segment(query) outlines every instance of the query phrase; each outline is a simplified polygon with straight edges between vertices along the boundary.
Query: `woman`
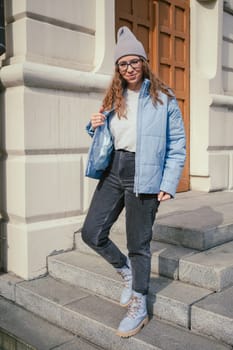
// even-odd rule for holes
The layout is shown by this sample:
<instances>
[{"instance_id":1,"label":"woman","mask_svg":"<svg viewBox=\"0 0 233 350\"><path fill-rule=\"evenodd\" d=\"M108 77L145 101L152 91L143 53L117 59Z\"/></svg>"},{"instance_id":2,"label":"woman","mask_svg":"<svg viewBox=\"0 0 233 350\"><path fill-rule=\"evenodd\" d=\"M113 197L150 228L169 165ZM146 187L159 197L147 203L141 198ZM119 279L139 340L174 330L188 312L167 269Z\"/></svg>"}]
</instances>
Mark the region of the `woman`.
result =
<instances>
[{"instance_id":1,"label":"woman","mask_svg":"<svg viewBox=\"0 0 233 350\"><path fill-rule=\"evenodd\" d=\"M157 210L161 201L167 200L174 196L185 160L185 138L182 117L176 100L171 90L158 80L150 70L147 60L147 56L141 43L127 27L121 27L118 32L118 39L115 50L115 73L111 84L104 98L101 111L93 115L88 126L89 133L98 137L97 131L103 132L104 126L110 133L114 148L110 165L104 172L98 173L100 179L93 197L82 231L83 240L110 263L122 277L125 283L125 287L122 292L120 304L129 308L127 314L121 322L116 334L124 338L134 335L148 322L148 315L146 302L149 286L151 266L151 259L150 244L152 237L152 228ZM128 257L127 258L109 238L109 231L125 206ZM88 157L93 156L93 151Z\"/></svg>"}]
</instances>

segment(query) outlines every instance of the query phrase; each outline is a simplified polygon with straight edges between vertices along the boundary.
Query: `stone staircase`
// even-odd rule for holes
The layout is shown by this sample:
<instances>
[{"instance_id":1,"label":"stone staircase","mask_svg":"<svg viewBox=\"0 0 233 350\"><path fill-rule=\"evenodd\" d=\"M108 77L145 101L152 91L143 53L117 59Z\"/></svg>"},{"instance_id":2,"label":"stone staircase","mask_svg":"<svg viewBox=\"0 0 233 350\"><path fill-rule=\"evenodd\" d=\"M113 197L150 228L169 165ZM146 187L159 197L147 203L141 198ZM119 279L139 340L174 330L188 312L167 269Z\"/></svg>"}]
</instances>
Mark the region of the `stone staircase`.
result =
<instances>
[{"instance_id":1,"label":"stone staircase","mask_svg":"<svg viewBox=\"0 0 233 350\"><path fill-rule=\"evenodd\" d=\"M128 339L121 339L115 335L116 328L126 311L118 304L123 282L111 266L98 256L83 243L78 232L75 236L76 250L48 257L48 276L31 281L15 281L14 286L14 301L24 308L73 333L106 350L130 349L179 350L209 350L232 349L233 343L233 192L211 194L189 193L178 196L176 202L170 201L161 205L154 231L152 246L152 273L148 304L151 319L148 325L136 336ZM113 228L111 238L126 252L123 214Z\"/></svg>"}]
</instances>

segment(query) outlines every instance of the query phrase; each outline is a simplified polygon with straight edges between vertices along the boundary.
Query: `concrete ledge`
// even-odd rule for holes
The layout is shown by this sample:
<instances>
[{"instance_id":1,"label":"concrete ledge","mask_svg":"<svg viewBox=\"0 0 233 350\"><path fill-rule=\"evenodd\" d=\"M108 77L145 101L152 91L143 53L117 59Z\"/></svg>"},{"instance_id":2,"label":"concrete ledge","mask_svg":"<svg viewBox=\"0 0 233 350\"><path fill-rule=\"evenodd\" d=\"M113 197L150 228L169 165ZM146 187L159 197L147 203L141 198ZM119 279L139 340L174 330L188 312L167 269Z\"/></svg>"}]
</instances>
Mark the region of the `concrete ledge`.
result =
<instances>
[{"instance_id":1,"label":"concrete ledge","mask_svg":"<svg viewBox=\"0 0 233 350\"><path fill-rule=\"evenodd\" d=\"M192 307L191 317L192 323L192 329L214 337L219 340L223 341L233 346L233 287L227 289L222 292L213 294L209 296L203 300L199 302Z\"/></svg>"},{"instance_id":2,"label":"concrete ledge","mask_svg":"<svg viewBox=\"0 0 233 350\"><path fill-rule=\"evenodd\" d=\"M0 275L0 296L10 300L15 301L15 291L17 283L19 283L23 281L22 279L11 273L3 273L1 274Z\"/></svg>"},{"instance_id":3,"label":"concrete ledge","mask_svg":"<svg viewBox=\"0 0 233 350\"><path fill-rule=\"evenodd\" d=\"M110 76L107 75L89 72L84 72L66 68L61 68L50 65L41 64L29 62L27 62L5 66L1 68L0 78L2 83L6 88L10 87L23 85L33 87L74 91L88 92L101 91L105 90L110 81Z\"/></svg>"},{"instance_id":4,"label":"concrete ledge","mask_svg":"<svg viewBox=\"0 0 233 350\"><path fill-rule=\"evenodd\" d=\"M233 285L233 241L219 246L197 254L180 259L179 277L181 281L190 283L205 288L215 291L220 291L225 288Z\"/></svg>"},{"instance_id":5,"label":"concrete ledge","mask_svg":"<svg viewBox=\"0 0 233 350\"><path fill-rule=\"evenodd\" d=\"M211 95L210 96L210 106L228 107L232 107L233 105L233 96L229 95L221 95L213 94Z\"/></svg>"},{"instance_id":6,"label":"concrete ledge","mask_svg":"<svg viewBox=\"0 0 233 350\"><path fill-rule=\"evenodd\" d=\"M233 193L229 191L230 192L200 193L195 195L191 193L186 195L177 196L177 199L168 203L163 203L160 207L156 222L154 226L154 230L153 239L164 242L183 246L192 249L205 250L233 240L233 222L232 218L233 206Z\"/></svg>"}]
</instances>

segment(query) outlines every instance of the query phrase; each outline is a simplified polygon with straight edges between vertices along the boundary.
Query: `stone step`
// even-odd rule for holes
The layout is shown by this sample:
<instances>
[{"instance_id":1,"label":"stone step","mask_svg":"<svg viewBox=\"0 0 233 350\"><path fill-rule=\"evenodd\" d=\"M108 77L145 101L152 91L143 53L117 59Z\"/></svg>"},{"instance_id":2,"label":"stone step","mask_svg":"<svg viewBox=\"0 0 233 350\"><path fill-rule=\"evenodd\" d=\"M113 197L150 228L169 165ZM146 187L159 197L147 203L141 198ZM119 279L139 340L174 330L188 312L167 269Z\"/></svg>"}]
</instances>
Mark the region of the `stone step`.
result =
<instances>
[{"instance_id":1,"label":"stone step","mask_svg":"<svg viewBox=\"0 0 233 350\"><path fill-rule=\"evenodd\" d=\"M60 279L69 283L86 289L92 292L111 299L118 302L119 301L123 285L121 278L109 264L103 258L96 256L82 253L75 251L71 252L49 257L48 262L48 266L49 274L55 278ZM212 293L208 290L186 284L179 281L175 281L167 278L152 274L148 305L150 313L155 315L163 319L187 328L190 326L190 315L191 305Z\"/></svg>"},{"instance_id":2,"label":"stone step","mask_svg":"<svg viewBox=\"0 0 233 350\"><path fill-rule=\"evenodd\" d=\"M220 291L227 287L233 285L233 242L229 242L207 250L202 252L181 247L171 244L152 241L151 243L152 261L152 272L156 274L177 280L178 279L184 282L214 291ZM78 251L90 254L96 254L82 241L81 237L78 233L76 236L76 246ZM126 244L124 235L113 233L111 236L113 241L127 254Z\"/></svg>"},{"instance_id":3,"label":"stone step","mask_svg":"<svg viewBox=\"0 0 233 350\"><path fill-rule=\"evenodd\" d=\"M176 245L159 242L151 241L151 251L152 255L151 268L153 273L170 278L177 280L179 277L179 263L180 259L196 253L197 251L182 247ZM111 232L111 238L114 243L120 248L123 253L127 254L126 241L126 235L121 233L117 233L114 226L113 232ZM85 244L82 239L80 233L75 234L75 243L76 249L80 252L97 255L94 251Z\"/></svg>"},{"instance_id":4,"label":"stone step","mask_svg":"<svg viewBox=\"0 0 233 350\"><path fill-rule=\"evenodd\" d=\"M60 350L97 350L103 349L71 333L56 326L15 304L5 299L0 297L0 349L24 349L49 350L55 349Z\"/></svg>"},{"instance_id":5,"label":"stone step","mask_svg":"<svg viewBox=\"0 0 233 350\"><path fill-rule=\"evenodd\" d=\"M229 346L207 337L193 333L189 330L176 326L171 325L156 319L152 318L147 326L137 335L128 339L122 339L115 335L116 329L125 314L125 309L115 303L96 295L90 293L85 290L54 279L48 276L43 278L27 282L18 283L16 286L16 302L26 309L52 322L60 327L86 339L93 344L101 347L106 350L176 350L198 350L202 349L209 350L230 350Z\"/></svg>"},{"instance_id":6,"label":"stone step","mask_svg":"<svg viewBox=\"0 0 233 350\"><path fill-rule=\"evenodd\" d=\"M201 195L193 194L190 198L187 196L180 196L178 200L161 203L154 228L153 239L164 242L179 245L193 249L201 250L205 250L233 240L233 221L232 217L233 201L233 196L232 192L222 192L221 194L215 193Z\"/></svg>"},{"instance_id":7,"label":"stone step","mask_svg":"<svg viewBox=\"0 0 233 350\"><path fill-rule=\"evenodd\" d=\"M192 309L192 329L196 331L200 331L208 335L213 336L218 339L233 346L233 286L219 293L215 293L209 296L203 300L194 305Z\"/></svg>"},{"instance_id":8,"label":"stone step","mask_svg":"<svg viewBox=\"0 0 233 350\"><path fill-rule=\"evenodd\" d=\"M179 265L179 278L181 281L190 283L205 288L215 291L220 291L225 288L233 285L233 242L229 242L208 250L204 252L201 252L181 258Z\"/></svg>"}]
</instances>

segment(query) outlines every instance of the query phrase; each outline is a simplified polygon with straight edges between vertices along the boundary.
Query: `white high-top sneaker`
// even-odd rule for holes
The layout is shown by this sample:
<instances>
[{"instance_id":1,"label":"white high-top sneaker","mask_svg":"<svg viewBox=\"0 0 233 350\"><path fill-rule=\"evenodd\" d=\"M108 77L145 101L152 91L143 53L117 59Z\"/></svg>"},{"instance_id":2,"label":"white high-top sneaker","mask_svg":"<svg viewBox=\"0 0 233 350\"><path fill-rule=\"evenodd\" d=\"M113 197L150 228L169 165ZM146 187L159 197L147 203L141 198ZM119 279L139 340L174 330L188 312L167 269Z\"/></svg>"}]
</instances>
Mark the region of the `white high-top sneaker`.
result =
<instances>
[{"instance_id":1,"label":"white high-top sneaker","mask_svg":"<svg viewBox=\"0 0 233 350\"><path fill-rule=\"evenodd\" d=\"M124 281L124 287L121 296L120 301L120 305L124 307L128 306L129 303L132 295L132 272L130 260L127 256L127 258L126 264L124 267L116 269L118 274L120 274Z\"/></svg>"},{"instance_id":2,"label":"white high-top sneaker","mask_svg":"<svg viewBox=\"0 0 233 350\"><path fill-rule=\"evenodd\" d=\"M130 303L129 302L128 311L126 317L121 321L116 334L119 336L124 337L124 338L132 336L138 333L149 321L146 302L147 296L137 292L133 291Z\"/></svg>"}]
</instances>

